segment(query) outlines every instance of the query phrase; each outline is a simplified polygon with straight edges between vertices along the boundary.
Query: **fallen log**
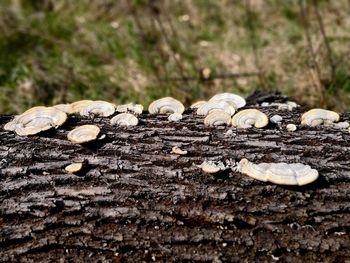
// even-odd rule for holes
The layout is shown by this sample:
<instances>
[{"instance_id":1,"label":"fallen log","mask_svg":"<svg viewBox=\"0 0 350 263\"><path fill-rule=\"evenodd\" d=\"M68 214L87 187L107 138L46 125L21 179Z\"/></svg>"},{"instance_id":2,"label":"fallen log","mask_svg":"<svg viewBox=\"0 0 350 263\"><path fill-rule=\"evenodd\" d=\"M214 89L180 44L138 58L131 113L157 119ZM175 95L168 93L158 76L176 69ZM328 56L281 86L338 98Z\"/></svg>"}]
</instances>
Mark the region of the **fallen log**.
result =
<instances>
[{"instance_id":1,"label":"fallen log","mask_svg":"<svg viewBox=\"0 0 350 263\"><path fill-rule=\"evenodd\" d=\"M141 114L139 126L133 127L114 127L109 124L109 118L99 118L91 119L74 115L59 129L43 133L37 136L22 137L1 129L13 116L0 116L0 260L27 262L51 261L94 262L186 261L211 262L294 261L344 262L350 258L350 136L348 131L327 127L308 127L299 125L303 109L297 108L292 111L282 111L274 107L254 106L257 102L270 101L286 101L284 97L274 94L256 94L248 99L247 109L253 106L266 113L269 117L278 114L284 118L281 125L271 123L263 129L235 129L231 127L205 127L201 118L188 109L179 123L169 122L166 115ZM276 185L257 181L234 170L216 175L205 174L198 166L204 161L220 161L233 166L244 157L254 162L299 162L307 164L319 172L319 179L310 185L298 187ZM91 123L98 125L106 138L86 146L76 145L67 140L67 133L76 126ZM65 167L74 162L85 162L84 170L76 175L66 173ZM177 155L170 152L174 145L187 151L187 155ZM293 132L285 130L288 123L298 124L298 130ZM350 121L350 113L340 115L342 120Z\"/></svg>"}]
</instances>

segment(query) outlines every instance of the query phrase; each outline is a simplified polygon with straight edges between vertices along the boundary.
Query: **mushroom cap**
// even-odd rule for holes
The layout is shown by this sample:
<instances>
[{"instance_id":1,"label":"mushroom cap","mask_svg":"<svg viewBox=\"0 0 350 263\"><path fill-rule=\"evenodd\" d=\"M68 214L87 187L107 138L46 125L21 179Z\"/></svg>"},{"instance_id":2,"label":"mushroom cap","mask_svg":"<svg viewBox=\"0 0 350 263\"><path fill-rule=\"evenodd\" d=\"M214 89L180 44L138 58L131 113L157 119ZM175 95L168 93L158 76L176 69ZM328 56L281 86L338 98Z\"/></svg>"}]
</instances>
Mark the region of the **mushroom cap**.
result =
<instances>
[{"instance_id":1,"label":"mushroom cap","mask_svg":"<svg viewBox=\"0 0 350 263\"><path fill-rule=\"evenodd\" d=\"M173 122L177 122L181 120L183 116L181 115L183 114L177 113L173 113L168 116L168 120Z\"/></svg>"},{"instance_id":2,"label":"mushroom cap","mask_svg":"<svg viewBox=\"0 0 350 263\"><path fill-rule=\"evenodd\" d=\"M172 153L180 155L185 155L189 152L188 151L180 149L179 147L175 146L172 148L171 154Z\"/></svg>"},{"instance_id":3,"label":"mushroom cap","mask_svg":"<svg viewBox=\"0 0 350 263\"><path fill-rule=\"evenodd\" d=\"M196 115L202 115L204 116L208 115L211 111L217 110L221 110L228 113L231 117L235 112L235 108L229 103L225 101L221 101L213 100L214 101L209 101L198 108L196 113L198 114Z\"/></svg>"},{"instance_id":4,"label":"mushroom cap","mask_svg":"<svg viewBox=\"0 0 350 263\"><path fill-rule=\"evenodd\" d=\"M80 113L80 111L92 102L94 101L91 100L79 100L81 101L77 101L70 104L71 105L71 109L70 114L79 113Z\"/></svg>"},{"instance_id":5,"label":"mushroom cap","mask_svg":"<svg viewBox=\"0 0 350 263\"><path fill-rule=\"evenodd\" d=\"M304 113L301 118L301 124L312 126L312 127L320 125L324 123L337 122L340 118L339 114L333 111L332 111L321 109L315 108L317 109L312 109Z\"/></svg>"},{"instance_id":6,"label":"mushroom cap","mask_svg":"<svg viewBox=\"0 0 350 263\"><path fill-rule=\"evenodd\" d=\"M334 128L341 129L345 129L349 127L350 125L346 120L345 122L341 122L335 123L333 125Z\"/></svg>"},{"instance_id":7,"label":"mushroom cap","mask_svg":"<svg viewBox=\"0 0 350 263\"><path fill-rule=\"evenodd\" d=\"M5 125L3 129L8 130L15 131L18 135L22 136L33 135L38 133L42 131L45 131L54 127L58 127L62 125L66 121L67 117L67 113L52 107L48 107L38 106L32 108L17 116L10 122Z\"/></svg>"},{"instance_id":8,"label":"mushroom cap","mask_svg":"<svg viewBox=\"0 0 350 263\"><path fill-rule=\"evenodd\" d=\"M111 103L104 101L95 101L91 102L81 109L80 114L80 115L85 116L95 115L103 117L107 117L113 115L115 112L115 105Z\"/></svg>"},{"instance_id":9,"label":"mushroom cap","mask_svg":"<svg viewBox=\"0 0 350 263\"><path fill-rule=\"evenodd\" d=\"M184 112L185 108L183 104L179 101L171 97L165 97L152 102L149 106L148 110L150 114L155 114L159 113L163 114L174 113L178 113L182 114Z\"/></svg>"},{"instance_id":10,"label":"mushroom cap","mask_svg":"<svg viewBox=\"0 0 350 263\"><path fill-rule=\"evenodd\" d=\"M134 126L138 125L138 118L132 114L130 113L121 113L113 117L110 121L111 125L128 126Z\"/></svg>"},{"instance_id":11,"label":"mushroom cap","mask_svg":"<svg viewBox=\"0 0 350 263\"><path fill-rule=\"evenodd\" d=\"M287 130L292 132L297 130L297 126L295 124L291 124L291 123L287 125L286 128Z\"/></svg>"},{"instance_id":12,"label":"mushroom cap","mask_svg":"<svg viewBox=\"0 0 350 263\"><path fill-rule=\"evenodd\" d=\"M234 106L236 110L246 105L246 102L244 98L238 95L231 93L222 93L215 95L208 101L224 101L229 102Z\"/></svg>"},{"instance_id":13,"label":"mushroom cap","mask_svg":"<svg viewBox=\"0 0 350 263\"><path fill-rule=\"evenodd\" d=\"M260 128L264 127L268 124L269 120L266 114L256 109L247 109L239 112L233 116L232 121L232 126L240 128L251 128L253 124L256 128Z\"/></svg>"},{"instance_id":14,"label":"mushroom cap","mask_svg":"<svg viewBox=\"0 0 350 263\"><path fill-rule=\"evenodd\" d=\"M198 109L198 108L206 103L207 103L207 101L201 100L202 101L198 101L194 103L189 107L192 109Z\"/></svg>"},{"instance_id":15,"label":"mushroom cap","mask_svg":"<svg viewBox=\"0 0 350 263\"><path fill-rule=\"evenodd\" d=\"M255 164L250 162L246 159L242 159L239 164L241 173L245 174L257 180L264 181L264 182L268 181L276 184L287 185L305 185L310 183L314 181L318 178L318 170L312 169L309 165L305 165L300 163L290 163L292 164L284 163L265 163Z\"/></svg>"},{"instance_id":16,"label":"mushroom cap","mask_svg":"<svg viewBox=\"0 0 350 263\"><path fill-rule=\"evenodd\" d=\"M205 117L204 122L205 125L210 126L229 125L230 125L231 121L231 115L224 111L220 110L216 110L212 111Z\"/></svg>"},{"instance_id":17,"label":"mushroom cap","mask_svg":"<svg viewBox=\"0 0 350 263\"><path fill-rule=\"evenodd\" d=\"M83 163L73 163L65 167L65 171L69 172L67 173L73 173L71 174L79 172L83 167Z\"/></svg>"},{"instance_id":18,"label":"mushroom cap","mask_svg":"<svg viewBox=\"0 0 350 263\"><path fill-rule=\"evenodd\" d=\"M67 137L72 143L77 144L81 144L96 140L100 132L100 128L98 126L94 125L83 125L74 129L68 133Z\"/></svg>"},{"instance_id":19,"label":"mushroom cap","mask_svg":"<svg viewBox=\"0 0 350 263\"><path fill-rule=\"evenodd\" d=\"M67 114L71 114L72 110L72 108L71 104L56 104L58 105L54 105L53 108L55 108L64 112Z\"/></svg>"},{"instance_id":20,"label":"mushroom cap","mask_svg":"<svg viewBox=\"0 0 350 263\"><path fill-rule=\"evenodd\" d=\"M118 105L116 109L117 112L129 112L129 111L134 113L135 114L142 114L143 110L143 105L139 104L129 103L128 104Z\"/></svg>"}]
</instances>

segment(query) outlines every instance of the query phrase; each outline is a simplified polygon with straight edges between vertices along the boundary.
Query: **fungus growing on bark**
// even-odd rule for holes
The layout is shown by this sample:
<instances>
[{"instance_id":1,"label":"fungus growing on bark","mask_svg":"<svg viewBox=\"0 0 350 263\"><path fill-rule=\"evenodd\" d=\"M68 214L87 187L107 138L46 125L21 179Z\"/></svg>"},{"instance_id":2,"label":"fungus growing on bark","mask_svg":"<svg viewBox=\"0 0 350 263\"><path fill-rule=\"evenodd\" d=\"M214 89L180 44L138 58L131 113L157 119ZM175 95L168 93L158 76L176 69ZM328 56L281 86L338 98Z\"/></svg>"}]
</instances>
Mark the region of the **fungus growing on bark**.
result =
<instances>
[{"instance_id":1,"label":"fungus growing on bark","mask_svg":"<svg viewBox=\"0 0 350 263\"><path fill-rule=\"evenodd\" d=\"M275 115L271 117L270 120L271 122L276 124L282 121L284 119L279 115Z\"/></svg>"},{"instance_id":2,"label":"fungus growing on bark","mask_svg":"<svg viewBox=\"0 0 350 263\"><path fill-rule=\"evenodd\" d=\"M118 105L116 109L117 112L128 113L126 112L131 112L135 114L142 114L143 110L143 105L139 104L129 103L128 104Z\"/></svg>"},{"instance_id":3,"label":"fungus growing on bark","mask_svg":"<svg viewBox=\"0 0 350 263\"><path fill-rule=\"evenodd\" d=\"M217 164L211 161L204 161L199 167L201 168L203 172L210 174L214 174L219 172L222 171L226 170L226 169L225 165L221 162L220 162Z\"/></svg>"},{"instance_id":4,"label":"fungus growing on bark","mask_svg":"<svg viewBox=\"0 0 350 263\"><path fill-rule=\"evenodd\" d=\"M72 112L72 108L71 104L57 104L59 105L54 105L53 108L55 108L64 112L67 114L70 114Z\"/></svg>"},{"instance_id":5,"label":"fungus growing on bark","mask_svg":"<svg viewBox=\"0 0 350 263\"><path fill-rule=\"evenodd\" d=\"M203 101L198 101L194 103L189 107L192 109L198 109L198 108L208 102L206 101L201 100Z\"/></svg>"},{"instance_id":6,"label":"fungus growing on bark","mask_svg":"<svg viewBox=\"0 0 350 263\"><path fill-rule=\"evenodd\" d=\"M197 115L201 115L204 116L208 115L211 111L217 110L221 110L228 113L231 117L235 112L235 108L229 103L225 101L208 101L208 102L204 104L197 109Z\"/></svg>"},{"instance_id":7,"label":"fungus growing on bark","mask_svg":"<svg viewBox=\"0 0 350 263\"><path fill-rule=\"evenodd\" d=\"M291 132L296 131L297 130L297 126L294 124L288 124L286 127L287 130Z\"/></svg>"},{"instance_id":8,"label":"fungus growing on bark","mask_svg":"<svg viewBox=\"0 0 350 263\"><path fill-rule=\"evenodd\" d=\"M246 159L242 159L239 163L239 168L240 172L253 178L262 181L266 182L268 181L276 184L285 185L298 185L300 186L308 184L314 181L318 178L318 170L312 169L309 165L305 165L300 163L290 163L292 164L284 163L265 163L255 164L250 162Z\"/></svg>"},{"instance_id":9,"label":"fungus growing on bark","mask_svg":"<svg viewBox=\"0 0 350 263\"><path fill-rule=\"evenodd\" d=\"M15 131L18 135L22 136L33 135L38 133L44 131L61 126L67 119L67 114L64 112L55 108L51 107L38 106L32 108L17 116L11 121L4 126L5 130Z\"/></svg>"},{"instance_id":10,"label":"fungus growing on bark","mask_svg":"<svg viewBox=\"0 0 350 263\"><path fill-rule=\"evenodd\" d=\"M121 113L113 117L110 121L111 125L128 126L136 126L138 123L138 118L132 114L130 113Z\"/></svg>"},{"instance_id":11,"label":"fungus growing on bark","mask_svg":"<svg viewBox=\"0 0 350 263\"><path fill-rule=\"evenodd\" d=\"M322 109L312 109L303 114L301 118L301 124L307 125L312 127L317 126L323 124L327 125L331 125L333 122L337 122L340 118L339 114L333 111L326 110Z\"/></svg>"},{"instance_id":12,"label":"fungus growing on bark","mask_svg":"<svg viewBox=\"0 0 350 263\"><path fill-rule=\"evenodd\" d=\"M72 174L79 172L83 167L83 163L73 163L65 167L65 171Z\"/></svg>"},{"instance_id":13,"label":"fungus growing on bark","mask_svg":"<svg viewBox=\"0 0 350 263\"><path fill-rule=\"evenodd\" d=\"M158 114L156 113L165 114L178 113L182 114L184 112L185 108L183 104L179 101L171 97L164 97L166 98L162 98L155 101L150 104L148 110L150 114Z\"/></svg>"},{"instance_id":14,"label":"fungus growing on bark","mask_svg":"<svg viewBox=\"0 0 350 263\"><path fill-rule=\"evenodd\" d=\"M74 129L68 133L67 137L72 143L77 144L81 144L89 142L96 140L100 132L100 128L98 126L94 125L83 125Z\"/></svg>"},{"instance_id":15,"label":"fungus growing on bark","mask_svg":"<svg viewBox=\"0 0 350 263\"><path fill-rule=\"evenodd\" d=\"M221 110L215 110L213 111L212 111L205 117L204 122L205 125L210 126L229 125L230 125L231 121L231 115Z\"/></svg>"},{"instance_id":16,"label":"fungus growing on bark","mask_svg":"<svg viewBox=\"0 0 350 263\"><path fill-rule=\"evenodd\" d=\"M104 101L94 101L88 104L80 110L80 115L84 116L97 115L95 116L107 117L113 115L115 111L115 105L111 103Z\"/></svg>"},{"instance_id":17,"label":"fungus growing on bark","mask_svg":"<svg viewBox=\"0 0 350 263\"><path fill-rule=\"evenodd\" d=\"M77 101L70 104L71 105L71 109L70 114L78 113L89 104L93 101L91 100L79 100L81 101Z\"/></svg>"},{"instance_id":18,"label":"fungus growing on bark","mask_svg":"<svg viewBox=\"0 0 350 263\"><path fill-rule=\"evenodd\" d=\"M181 155L185 155L189 152L188 151L180 149L179 147L175 146L174 146L171 151L171 153Z\"/></svg>"},{"instance_id":19,"label":"fungus growing on bark","mask_svg":"<svg viewBox=\"0 0 350 263\"><path fill-rule=\"evenodd\" d=\"M269 120L266 114L256 109L247 109L239 112L233 116L232 121L232 126L240 128L250 128L254 125L256 128L260 128L264 127L268 124Z\"/></svg>"},{"instance_id":20,"label":"fungus growing on bark","mask_svg":"<svg viewBox=\"0 0 350 263\"><path fill-rule=\"evenodd\" d=\"M172 114L168 116L168 120L173 122L177 122L181 120L183 116L181 115L183 114L177 113L172 113Z\"/></svg>"},{"instance_id":21,"label":"fungus growing on bark","mask_svg":"<svg viewBox=\"0 0 350 263\"><path fill-rule=\"evenodd\" d=\"M349 127L350 125L349 123L345 121L346 122L342 122L334 123L333 126L334 128L339 129L345 129Z\"/></svg>"},{"instance_id":22,"label":"fungus growing on bark","mask_svg":"<svg viewBox=\"0 0 350 263\"><path fill-rule=\"evenodd\" d=\"M231 93L221 93L216 95L215 95L208 101L225 101L233 105L236 110L246 105L246 102L244 98L238 95Z\"/></svg>"}]
</instances>

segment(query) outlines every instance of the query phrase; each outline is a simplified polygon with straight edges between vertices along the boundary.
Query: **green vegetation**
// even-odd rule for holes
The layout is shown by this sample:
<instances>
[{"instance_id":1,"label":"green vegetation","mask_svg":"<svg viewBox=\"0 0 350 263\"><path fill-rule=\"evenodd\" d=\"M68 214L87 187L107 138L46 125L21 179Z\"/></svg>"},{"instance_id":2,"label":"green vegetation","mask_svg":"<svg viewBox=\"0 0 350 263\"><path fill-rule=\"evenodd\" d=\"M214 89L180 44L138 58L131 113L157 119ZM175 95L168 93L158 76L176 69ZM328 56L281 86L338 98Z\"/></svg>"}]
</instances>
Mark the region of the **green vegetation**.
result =
<instances>
[{"instance_id":1,"label":"green vegetation","mask_svg":"<svg viewBox=\"0 0 350 263\"><path fill-rule=\"evenodd\" d=\"M197 0L188 1L112 0L2 0L0 7L0 113L16 113L34 105L49 105L84 99L101 99L119 103L134 101L146 105L155 98L167 95L173 96L188 104L195 100L206 98L219 91L231 91L246 95L255 89L278 90L311 107L324 107L341 111L349 110L350 92L350 31L348 27L350 23L350 5L348 0L330 1L253 0L231 1ZM200 71L205 68L210 69L211 75L209 80L200 79ZM247 77L234 77L235 73L255 73Z\"/></svg>"}]
</instances>

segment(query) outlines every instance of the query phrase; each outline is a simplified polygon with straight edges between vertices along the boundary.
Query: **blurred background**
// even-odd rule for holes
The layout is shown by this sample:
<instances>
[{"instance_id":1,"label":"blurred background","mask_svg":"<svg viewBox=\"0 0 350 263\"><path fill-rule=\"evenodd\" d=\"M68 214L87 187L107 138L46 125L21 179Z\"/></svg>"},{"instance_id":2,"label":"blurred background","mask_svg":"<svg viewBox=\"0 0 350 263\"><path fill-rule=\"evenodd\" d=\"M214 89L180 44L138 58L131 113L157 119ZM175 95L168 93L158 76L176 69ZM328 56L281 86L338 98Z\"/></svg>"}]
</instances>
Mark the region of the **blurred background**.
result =
<instances>
[{"instance_id":1,"label":"blurred background","mask_svg":"<svg viewBox=\"0 0 350 263\"><path fill-rule=\"evenodd\" d=\"M101 99L119 104L132 101L147 105L154 99L169 95L178 98L188 106L193 101L208 98L217 92L228 91L246 96L256 89L278 91L294 97L299 103L312 107L321 107L341 111L350 110L350 0L329 1L323 0L180 0L1 0L0 9L0 113L18 113L33 105L50 105L85 99Z\"/></svg>"}]
</instances>

